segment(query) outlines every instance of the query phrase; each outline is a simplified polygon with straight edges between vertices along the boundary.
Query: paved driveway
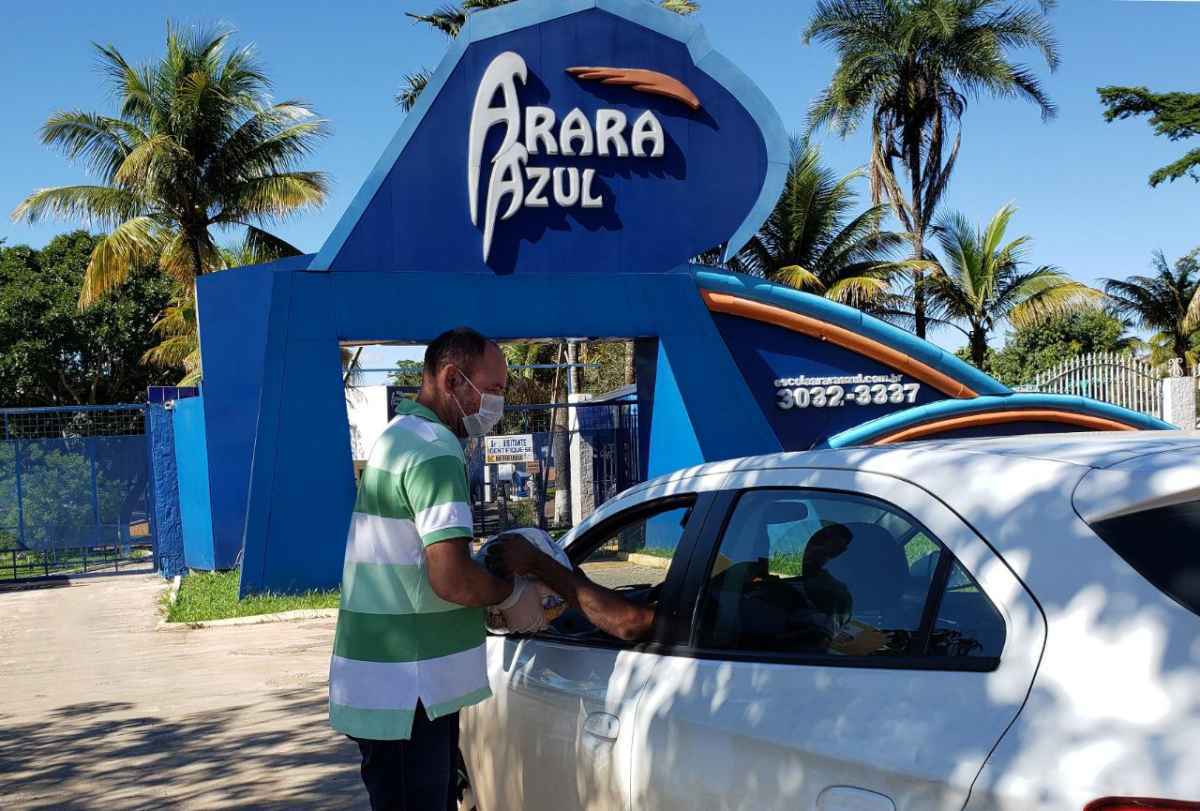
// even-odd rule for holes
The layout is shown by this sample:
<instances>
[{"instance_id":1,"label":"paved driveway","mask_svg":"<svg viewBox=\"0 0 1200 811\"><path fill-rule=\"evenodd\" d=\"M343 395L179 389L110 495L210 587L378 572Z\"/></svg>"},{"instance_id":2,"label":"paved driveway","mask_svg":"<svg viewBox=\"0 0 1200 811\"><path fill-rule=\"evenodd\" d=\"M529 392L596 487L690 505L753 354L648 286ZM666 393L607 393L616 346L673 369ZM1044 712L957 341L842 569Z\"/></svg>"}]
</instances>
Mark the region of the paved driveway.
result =
<instances>
[{"instance_id":1,"label":"paved driveway","mask_svg":"<svg viewBox=\"0 0 1200 811\"><path fill-rule=\"evenodd\" d=\"M333 630L333 619L218 628L157 630L157 599L165 583L153 575L134 574L81 579L68 587L0 593L0 805L4 808L361 808L364 797L357 779L357 747L328 728L325 712L327 665Z\"/></svg>"}]
</instances>

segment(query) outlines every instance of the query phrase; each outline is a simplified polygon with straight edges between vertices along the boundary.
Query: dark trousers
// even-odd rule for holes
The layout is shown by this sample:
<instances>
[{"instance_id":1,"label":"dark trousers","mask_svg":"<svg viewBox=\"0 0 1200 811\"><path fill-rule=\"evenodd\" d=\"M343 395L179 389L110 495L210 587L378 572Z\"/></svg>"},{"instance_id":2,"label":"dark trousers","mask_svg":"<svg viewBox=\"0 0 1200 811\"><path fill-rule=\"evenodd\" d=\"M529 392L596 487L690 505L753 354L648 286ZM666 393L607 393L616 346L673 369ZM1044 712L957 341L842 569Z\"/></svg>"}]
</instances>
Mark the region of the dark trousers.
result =
<instances>
[{"instance_id":1,"label":"dark trousers","mask_svg":"<svg viewBox=\"0 0 1200 811\"><path fill-rule=\"evenodd\" d=\"M418 704L410 740L355 740L362 754L361 775L369 795L372 811L457 811L459 716L457 712L431 721L427 716L422 705Z\"/></svg>"}]
</instances>

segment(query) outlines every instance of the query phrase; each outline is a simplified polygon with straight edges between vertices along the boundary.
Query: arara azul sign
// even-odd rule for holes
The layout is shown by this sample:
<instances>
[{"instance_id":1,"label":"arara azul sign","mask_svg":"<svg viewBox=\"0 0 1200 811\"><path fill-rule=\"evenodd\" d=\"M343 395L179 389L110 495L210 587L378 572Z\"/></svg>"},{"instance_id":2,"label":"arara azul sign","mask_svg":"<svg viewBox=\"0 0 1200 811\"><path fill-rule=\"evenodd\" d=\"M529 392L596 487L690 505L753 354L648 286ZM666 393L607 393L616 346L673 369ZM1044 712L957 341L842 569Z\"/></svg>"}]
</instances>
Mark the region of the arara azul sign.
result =
<instances>
[{"instance_id":1,"label":"arara azul sign","mask_svg":"<svg viewBox=\"0 0 1200 811\"><path fill-rule=\"evenodd\" d=\"M563 207L603 208L605 196L595 191L596 167L538 166L530 163L531 158L539 155L572 157L663 158L665 139L662 125L651 110L644 110L627 130L628 118L621 109L598 108L593 121L577 106L560 118L553 108L539 105L522 108L516 89L528 80L528 65L518 53L507 51L494 58L484 73L474 100L469 132L468 197L472 224L479 225L479 178L484 165L484 146L490 127L503 126L503 139L490 162L484 209L482 213L483 259L487 261L497 219L508 220L523 208ZM672 97L694 109L700 109L699 101L682 83L656 71L577 67L567 70L580 78L627 85L642 91ZM497 108L491 101L498 96L503 100ZM501 202L507 200L501 214Z\"/></svg>"},{"instance_id":2,"label":"arara azul sign","mask_svg":"<svg viewBox=\"0 0 1200 811\"><path fill-rule=\"evenodd\" d=\"M664 273L717 245L736 250L749 239L776 200L787 168L787 140L774 110L751 81L711 48L697 23L635 0L566 1L560 4L536 2L473 15L311 268L315 270L406 272L575 273Z\"/></svg>"}]
</instances>

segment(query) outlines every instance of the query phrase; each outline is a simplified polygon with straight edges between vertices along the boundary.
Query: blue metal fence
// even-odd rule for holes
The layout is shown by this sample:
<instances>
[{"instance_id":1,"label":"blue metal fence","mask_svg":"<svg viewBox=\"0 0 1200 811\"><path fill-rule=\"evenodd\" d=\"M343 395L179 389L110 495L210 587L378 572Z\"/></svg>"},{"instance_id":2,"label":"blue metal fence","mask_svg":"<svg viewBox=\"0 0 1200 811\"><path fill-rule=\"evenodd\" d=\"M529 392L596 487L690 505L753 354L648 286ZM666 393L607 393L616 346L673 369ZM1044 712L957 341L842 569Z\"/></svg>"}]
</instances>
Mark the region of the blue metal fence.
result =
<instances>
[{"instance_id":1,"label":"blue metal fence","mask_svg":"<svg viewBox=\"0 0 1200 811\"><path fill-rule=\"evenodd\" d=\"M154 536L148 509L149 476L144 405L115 405L56 408L0 408L0 579L17 579L106 568L120 568L122 563L137 560L151 565Z\"/></svg>"}]
</instances>

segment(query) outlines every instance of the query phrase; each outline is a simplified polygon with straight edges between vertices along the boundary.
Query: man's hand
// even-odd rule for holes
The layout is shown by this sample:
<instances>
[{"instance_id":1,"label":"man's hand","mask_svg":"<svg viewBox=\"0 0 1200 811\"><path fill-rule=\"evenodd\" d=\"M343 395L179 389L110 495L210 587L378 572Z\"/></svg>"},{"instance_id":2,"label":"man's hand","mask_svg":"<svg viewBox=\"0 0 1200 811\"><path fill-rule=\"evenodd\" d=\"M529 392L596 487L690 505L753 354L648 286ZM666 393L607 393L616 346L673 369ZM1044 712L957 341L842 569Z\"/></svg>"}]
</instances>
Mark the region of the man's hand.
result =
<instances>
[{"instance_id":1,"label":"man's hand","mask_svg":"<svg viewBox=\"0 0 1200 811\"><path fill-rule=\"evenodd\" d=\"M488 568L505 577L511 577L515 575L537 575L544 570L547 561L554 562L537 549L522 536L515 533L502 534L488 547L487 556Z\"/></svg>"}]
</instances>

